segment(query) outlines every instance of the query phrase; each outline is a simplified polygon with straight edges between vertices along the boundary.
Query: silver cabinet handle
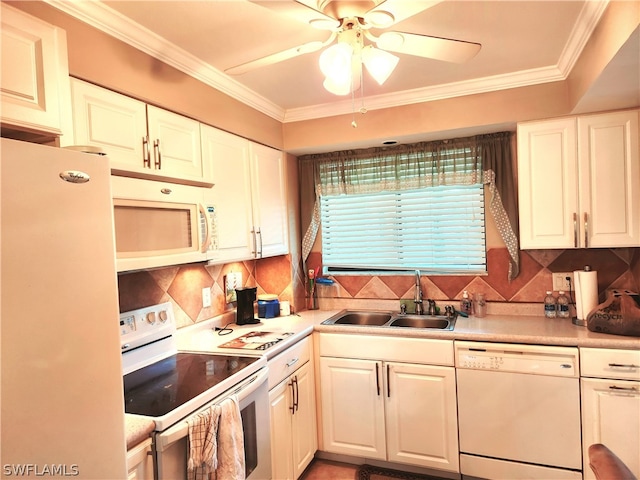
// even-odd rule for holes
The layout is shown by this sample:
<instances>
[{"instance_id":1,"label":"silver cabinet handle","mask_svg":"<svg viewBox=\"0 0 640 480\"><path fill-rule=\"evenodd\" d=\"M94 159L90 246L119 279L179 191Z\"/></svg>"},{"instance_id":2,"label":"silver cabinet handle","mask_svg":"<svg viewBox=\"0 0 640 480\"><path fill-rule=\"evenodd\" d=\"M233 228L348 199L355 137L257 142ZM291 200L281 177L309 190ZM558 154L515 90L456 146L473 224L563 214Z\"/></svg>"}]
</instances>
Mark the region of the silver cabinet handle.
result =
<instances>
[{"instance_id":1,"label":"silver cabinet handle","mask_svg":"<svg viewBox=\"0 0 640 480\"><path fill-rule=\"evenodd\" d=\"M614 385L610 385L609 388L611 390L629 392L636 393L640 393L640 390L636 387L621 387Z\"/></svg>"},{"instance_id":2,"label":"silver cabinet handle","mask_svg":"<svg viewBox=\"0 0 640 480\"><path fill-rule=\"evenodd\" d=\"M149 147L149 139L148 135L142 138L143 144L143 167L151 168L150 150Z\"/></svg>"},{"instance_id":3,"label":"silver cabinet handle","mask_svg":"<svg viewBox=\"0 0 640 480\"><path fill-rule=\"evenodd\" d=\"M287 363L286 364L287 367L290 367L297 363L299 360L299 358L297 357L291 360Z\"/></svg>"},{"instance_id":4,"label":"silver cabinet handle","mask_svg":"<svg viewBox=\"0 0 640 480\"><path fill-rule=\"evenodd\" d=\"M295 400L294 383L293 378L288 385L290 388L291 386L291 406L288 408L291 410L292 414L295 414Z\"/></svg>"},{"instance_id":5,"label":"silver cabinet handle","mask_svg":"<svg viewBox=\"0 0 640 480\"><path fill-rule=\"evenodd\" d=\"M259 236L260 244L259 250L257 253L258 258L263 258L263 243L261 230L262 229L258 228L256 233L257 233L258 238Z\"/></svg>"},{"instance_id":6,"label":"silver cabinet handle","mask_svg":"<svg viewBox=\"0 0 640 480\"><path fill-rule=\"evenodd\" d=\"M640 368L640 366L633 364L623 364L613 363L609 363L608 366L612 368L623 368L636 369Z\"/></svg>"},{"instance_id":7,"label":"silver cabinet handle","mask_svg":"<svg viewBox=\"0 0 640 480\"><path fill-rule=\"evenodd\" d=\"M574 238L574 247L577 248L578 246L578 222L577 213L574 212L573 215Z\"/></svg>"},{"instance_id":8,"label":"silver cabinet handle","mask_svg":"<svg viewBox=\"0 0 640 480\"><path fill-rule=\"evenodd\" d=\"M587 248L589 247L589 242L588 227L589 229L588 220L588 213L584 212L584 232L585 236L584 241L584 247Z\"/></svg>"},{"instance_id":9,"label":"silver cabinet handle","mask_svg":"<svg viewBox=\"0 0 640 480\"><path fill-rule=\"evenodd\" d=\"M256 231L255 228L252 228L251 233L253 237L253 248L252 252L251 252L254 257L254 258L258 258L257 245Z\"/></svg>"},{"instance_id":10,"label":"silver cabinet handle","mask_svg":"<svg viewBox=\"0 0 640 480\"><path fill-rule=\"evenodd\" d=\"M153 144L154 150L154 165L156 169L160 170L161 168L161 157L160 144L160 140L156 139Z\"/></svg>"},{"instance_id":11,"label":"silver cabinet handle","mask_svg":"<svg viewBox=\"0 0 640 480\"><path fill-rule=\"evenodd\" d=\"M387 396L390 397L390 366L391 365L387 364Z\"/></svg>"}]
</instances>

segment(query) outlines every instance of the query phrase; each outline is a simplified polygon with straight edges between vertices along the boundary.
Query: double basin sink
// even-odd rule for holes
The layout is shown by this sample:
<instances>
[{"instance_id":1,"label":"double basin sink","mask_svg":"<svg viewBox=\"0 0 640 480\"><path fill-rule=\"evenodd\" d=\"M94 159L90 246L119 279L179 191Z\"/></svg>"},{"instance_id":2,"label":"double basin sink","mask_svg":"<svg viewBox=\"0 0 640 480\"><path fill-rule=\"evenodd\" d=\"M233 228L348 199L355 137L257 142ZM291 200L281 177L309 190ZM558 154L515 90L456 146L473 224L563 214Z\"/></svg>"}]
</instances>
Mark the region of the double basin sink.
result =
<instances>
[{"instance_id":1,"label":"double basin sink","mask_svg":"<svg viewBox=\"0 0 640 480\"><path fill-rule=\"evenodd\" d=\"M322 322L323 325L341 325L358 326L381 327L400 327L445 330L453 330L455 325L456 315L451 316L435 315L426 315L408 314L380 311L352 310L343 310L330 318Z\"/></svg>"}]
</instances>

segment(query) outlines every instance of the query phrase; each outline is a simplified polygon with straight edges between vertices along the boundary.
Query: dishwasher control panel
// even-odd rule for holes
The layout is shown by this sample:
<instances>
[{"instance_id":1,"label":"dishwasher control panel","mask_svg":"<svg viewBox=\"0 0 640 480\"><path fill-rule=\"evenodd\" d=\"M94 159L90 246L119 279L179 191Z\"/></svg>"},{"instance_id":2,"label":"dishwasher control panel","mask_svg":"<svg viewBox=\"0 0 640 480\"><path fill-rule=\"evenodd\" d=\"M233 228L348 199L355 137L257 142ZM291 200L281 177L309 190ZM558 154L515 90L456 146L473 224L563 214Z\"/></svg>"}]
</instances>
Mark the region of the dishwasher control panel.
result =
<instances>
[{"instance_id":1,"label":"dishwasher control panel","mask_svg":"<svg viewBox=\"0 0 640 480\"><path fill-rule=\"evenodd\" d=\"M489 343L485 342L474 342L460 341L455 343L455 364L457 368L497 371L542 375L569 377L579 377L578 349L574 347L560 347Z\"/></svg>"}]
</instances>

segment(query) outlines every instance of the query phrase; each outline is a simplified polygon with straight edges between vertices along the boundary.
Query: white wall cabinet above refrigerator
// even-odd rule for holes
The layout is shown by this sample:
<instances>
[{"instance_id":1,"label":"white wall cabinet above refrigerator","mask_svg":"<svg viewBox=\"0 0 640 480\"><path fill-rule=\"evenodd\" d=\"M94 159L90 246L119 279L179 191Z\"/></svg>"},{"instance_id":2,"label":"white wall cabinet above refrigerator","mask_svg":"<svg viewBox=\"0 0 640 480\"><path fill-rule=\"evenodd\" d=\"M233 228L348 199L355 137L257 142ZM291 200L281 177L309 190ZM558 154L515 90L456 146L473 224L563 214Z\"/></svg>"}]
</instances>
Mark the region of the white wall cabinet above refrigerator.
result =
<instances>
[{"instance_id":1,"label":"white wall cabinet above refrigerator","mask_svg":"<svg viewBox=\"0 0 640 480\"><path fill-rule=\"evenodd\" d=\"M638 110L631 110L523 123L518 125L518 172L520 240L522 249L555 248L629 247L640 246L640 163L638 141Z\"/></svg>"},{"instance_id":2,"label":"white wall cabinet above refrigerator","mask_svg":"<svg viewBox=\"0 0 640 480\"><path fill-rule=\"evenodd\" d=\"M65 119L70 117L70 103L66 31L2 3L1 8L1 52L2 62L0 119L4 125L27 132L42 133L52 136L71 135L65 124Z\"/></svg>"},{"instance_id":3,"label":"white wall cabinet above refrigerator","mask_svg":"<svg viewBox=\"0 0 640 480\"><path fill-rule=\"evenodd\" d=\"M75 142L80 145L88 145L102 148L109 156L112 173L122 175L147 179L164 180L201 186L209 186L213 185L211 166L203 160L201 149L200 123L195 120L167 111L126 96L77 79L71 79L73 106L73 118Z\"/></svg>"},{"instance_id":4,"label":"white wall cabinet above refrigerator","mask_svg":"<svg viewBox=\"0 0 640 480\"><path fill-rule=\"evenodd\" d=\"M215 187L207 193L205 203L214 207L217 229L218 250L211 253L210 260L220 263L281 255L289 253L286 207L286 189L283 153L277 150L254 143L232 134L208 126L202 125L202 143L203 156L213 167Z\"/></svg>"}]
</instances>

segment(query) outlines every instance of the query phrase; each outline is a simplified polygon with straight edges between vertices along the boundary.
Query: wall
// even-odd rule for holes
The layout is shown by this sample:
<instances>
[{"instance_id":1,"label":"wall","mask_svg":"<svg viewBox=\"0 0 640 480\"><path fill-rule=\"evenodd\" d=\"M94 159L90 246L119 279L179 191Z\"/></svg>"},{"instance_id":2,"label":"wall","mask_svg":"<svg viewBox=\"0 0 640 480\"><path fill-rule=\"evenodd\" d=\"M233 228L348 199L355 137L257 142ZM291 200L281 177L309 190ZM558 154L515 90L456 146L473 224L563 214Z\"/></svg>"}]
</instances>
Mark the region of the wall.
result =
<instances>
[{"instance_id":1,"label":"wall","mask_svg":"<svg viewBox=\"0 0 640 480\"><path fill-rule=\"evenodd\" d=\"M144 100L255 141L288 151L325 151L341 149L341 145L377 142L392 137L418 137L423 140L460 136L466 132L483 133L511 128L519 121L567 115L593 82L639 19L637 2L616 2L610 6L597 34L589 42L570 77L564 81L372 111L358 119L358 129L350 128L351 115L283 124L103 33L98 31L42 2L6 2L18 8L67 30L71 75ZM173 300L182 326L227 311L231 308L221 297L223 278L226 273L238 268L246 272L245 285L257 285L259 290L277 294L294 302L294 309L304 306L304 266L300 258L300 232L295 164L291 156L288 169L291 254L283 257L211 267L194 265L119 275L121 310L125 311L142 303ZM480 277L432 277L424 279L427 295L438 300L456 298L464 288L487 292L489 300L517 303L539 301L543 292L551 286L550 272L575 270L587 263L600 272L600 290L610 286L638 289L640 282L638 250L522 251L522 274L510 284L506 280L506 254L503 246L488 234L488 275ZM329 294L337 298L403 298L411 288L409 277L342 277ZM200 296L202 286L212 286L214 304L210 309L202 310ZM315 250L309 264L319 261L321 252Z\"/></svg>"}]
</instances>

